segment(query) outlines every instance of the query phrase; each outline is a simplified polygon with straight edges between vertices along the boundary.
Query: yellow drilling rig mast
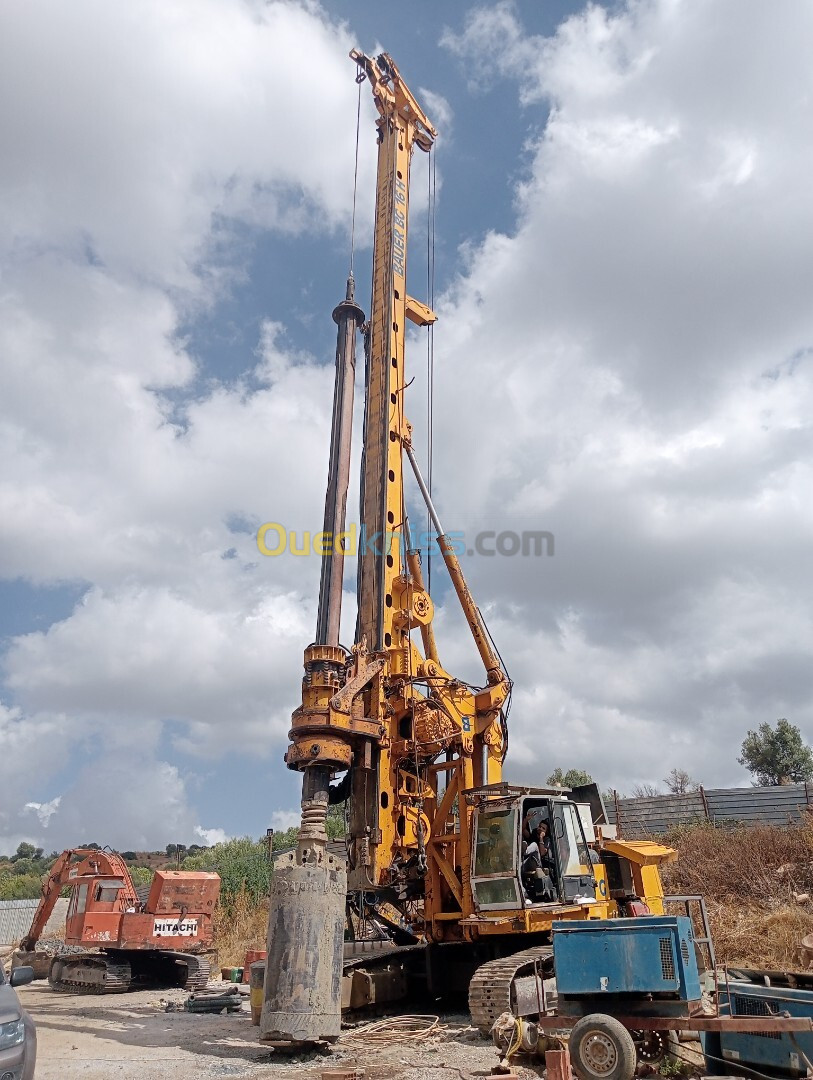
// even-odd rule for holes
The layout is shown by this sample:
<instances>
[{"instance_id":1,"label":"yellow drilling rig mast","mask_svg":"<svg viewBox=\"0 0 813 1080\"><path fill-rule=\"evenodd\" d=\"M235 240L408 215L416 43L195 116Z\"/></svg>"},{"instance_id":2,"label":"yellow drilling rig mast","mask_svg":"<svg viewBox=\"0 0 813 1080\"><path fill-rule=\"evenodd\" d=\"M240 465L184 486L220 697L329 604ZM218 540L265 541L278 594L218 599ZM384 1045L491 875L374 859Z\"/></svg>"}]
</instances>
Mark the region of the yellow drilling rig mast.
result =
<instances>
[{"instance_id":1,"label":"yellow drilling rig mast","mask_svg":"<svg viewBox=\"0 0 813 1080\"><path fill-rule=\"evenodd\" d=\"M469 985L474 1020L484 1028L506 1007L522 1010L523 988L535 998L540 963L549 964L549 930L554 919L630 914L637 908L663 911L658 865L674 853L655 844L619 842L605 821L598 792L504 785L501 771L507 747L506 705L512 687L419 470L405 408L405 322L427 327L436 320L432 309L406 292L410 160L415 147L430 153L437 133L388 54L372 58L353 50L359 80L368 80L378 112L378 156L371 308L368 322L355 302L353 278L333 316L339 327L317 639L305 650L301 705L293 714L286 764L303 775L303 820L297 851L278 859L272 889L267 972L260 1038L279 1044L297 1045L338 1036L344 932L362 922L390 928L397 942L423 943L432 991L441 992L455 980ZM443 668L433 630L433 602L425 586L419 553L411 544L404 488L404 461L408 462L433 524L439 550L484 668L483 686L474 687ZM361 479L361 516L355 644L348 651L338 642L344 551L338 536L345 528L356 329L364 327L366 388ZM328 802L349 799L346 867L325 848L324 823Z\"/></svg>"}]
</instances>

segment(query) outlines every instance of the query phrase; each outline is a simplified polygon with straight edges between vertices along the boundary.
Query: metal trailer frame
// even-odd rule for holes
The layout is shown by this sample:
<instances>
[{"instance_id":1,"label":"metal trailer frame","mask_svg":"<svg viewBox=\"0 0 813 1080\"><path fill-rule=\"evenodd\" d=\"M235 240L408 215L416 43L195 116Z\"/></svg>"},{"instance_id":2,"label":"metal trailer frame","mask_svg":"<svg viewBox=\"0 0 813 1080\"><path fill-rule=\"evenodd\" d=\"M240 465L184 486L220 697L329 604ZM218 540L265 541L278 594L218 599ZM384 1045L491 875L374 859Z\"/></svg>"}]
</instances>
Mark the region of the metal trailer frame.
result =
<instances>
[{"instance_id":1,"label":"metal trailer frame","mask_svg":"<svg viewBox=\"0 0 813 1080\"><path fill-rule=\"evenodd\" d=\"M718 1004L716 1013L709 1014L688 1009L681 1015L665 1015L641 1014L636 1012L602 1011L597 1001L595 1010L581 1015L564 1015L548 1013L543 981L537 973L537 988L541 987L538 1018L535 1022L540 1031L546 1034L569 1030L586 1015L601 1015L611 1017L632 1032L682 1031L709 1032L756 1032L770 1034L788 1032L813 1032L813 1018L786 1015L777 1016L720 1014ZM715 994L719 992L720 983L705 901L701 895L670 895L663 898L665 904L681 904L687 916L692 917L691 905L697 904L696 913L703 928L703 936L695 936L695 943L708 951L710 969L714 974ZM729 986L729 972L725 967L725 987Z\"/></svg>"},{"instance_id":2,"label":"metal trailer frame","mask_svg":"<svg viewBox=\"0 0 813 1080\"><path fill-rule=\"evenodd\" d=\"M600 1013L596 1010L597 1015L611 1016L625 1027L632 1031L688 1030L697 1031L768 1032L813 1031L813 1019L804 1017L730 1016L726 1015L646 1016L635 1014ZM541 1031L550 1032L569 1030L584 1016L548 1014L534 1021Z\"/></svg>"}]
</instances>

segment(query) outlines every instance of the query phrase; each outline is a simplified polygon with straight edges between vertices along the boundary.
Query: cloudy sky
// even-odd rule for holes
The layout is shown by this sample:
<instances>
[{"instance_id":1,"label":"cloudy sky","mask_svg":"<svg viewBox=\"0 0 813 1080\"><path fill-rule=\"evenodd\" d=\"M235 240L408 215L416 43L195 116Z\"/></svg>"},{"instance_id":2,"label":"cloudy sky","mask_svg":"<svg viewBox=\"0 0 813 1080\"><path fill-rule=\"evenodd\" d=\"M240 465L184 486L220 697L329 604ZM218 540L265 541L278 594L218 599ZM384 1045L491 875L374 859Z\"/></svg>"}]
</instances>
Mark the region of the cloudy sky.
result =
<instances>
[{"instance_id":1,"label":"cloudy sky","mask_svg":"<svg viewBox=\"0 0 813 1080\"><path fill-rule=\"evenodd\" d=\"M464 566L516 686L507 777L540 783L555 766L587 768L602 785L626 790L682 767L710 787L748 782L735 758L747 728L785 716L813 740L811 583L813 356L811 150L813 8L804 0L641 0L584 6L568 0L416 3L404 8L366 0L129 0L31 0L4 8L0 48L0 462L0 853L27 838L50 849L90 841L132 848L207 841L291 824L298 783L281 764L290 714L298 701L302 650L313 637L319 568L316 558L259 555L254 536L262 521L319 531L323 506L336 328L329 317L347 276L358 92L348 49L389 50L441 131L436 152L434 494L447 530L546 530L556 537L553 557L468 557ZM361 305L368 305L375 119L368 86L362 87L356 274ZM436 567L440 653L447 667L477 680L478 660ZM427 159L414 160L410 292L427 298ZM410 338L408 410L425 449L427 337ZM348 565L345 617L351 633L355 565Z\"/></svg>"}]
</instances>

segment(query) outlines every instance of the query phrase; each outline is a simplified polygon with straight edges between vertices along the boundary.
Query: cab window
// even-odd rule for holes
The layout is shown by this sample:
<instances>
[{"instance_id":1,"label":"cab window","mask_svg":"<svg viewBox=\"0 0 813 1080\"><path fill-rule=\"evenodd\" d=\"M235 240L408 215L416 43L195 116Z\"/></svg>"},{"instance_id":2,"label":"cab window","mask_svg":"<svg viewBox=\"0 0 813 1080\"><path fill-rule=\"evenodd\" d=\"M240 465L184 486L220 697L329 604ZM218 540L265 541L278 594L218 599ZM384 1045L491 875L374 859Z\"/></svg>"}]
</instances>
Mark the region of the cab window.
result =
<instances>
[{"instance_id":1,"label":"cab window","mask_svg":"<svg viewBox=\"0 0 813 1080\"><path fill-rule=\"evenodd\" d=\"M119 892L124 886L124 882L120 880L106 880L101 882L96 886L95 901L106 903L113 903L117 900Z\"/></svg>"},{"instance_id":2,"label":"cab window","mask_svg":"<svg viewBox=\"0 0 813 1080\"><path fill-rule=\"evenodd\" d=\"M478 819L474 874L477 877L495 874L515 874L517 839L517 811L513 809L489 813L481 813Z\"/></svg>"},{"instance_id":3,"label":"cab window","mask_svg":"<svg viewBox=\"0 0 813 1080\"><path fill-rule=\"evenodd\" d=\"M84 913L86 909L88 890L88 884L81 884L73 888L68 908L67 918L71 918L75 915Z\"/></svg>"},{"instance_id":4,"label":"cab window","mask_svg":"<svg viewBox=\"0 0 813 1080\"><path fill-rule=\"evenodd\" d=\"M558 859L563 875L568 876L577 876L590 871L591 862L588 848L584 842L576 807L571 804L567 804L562 807L563 811L563 819L558 829L556 838Z\"/></svg>"}]
</instances>

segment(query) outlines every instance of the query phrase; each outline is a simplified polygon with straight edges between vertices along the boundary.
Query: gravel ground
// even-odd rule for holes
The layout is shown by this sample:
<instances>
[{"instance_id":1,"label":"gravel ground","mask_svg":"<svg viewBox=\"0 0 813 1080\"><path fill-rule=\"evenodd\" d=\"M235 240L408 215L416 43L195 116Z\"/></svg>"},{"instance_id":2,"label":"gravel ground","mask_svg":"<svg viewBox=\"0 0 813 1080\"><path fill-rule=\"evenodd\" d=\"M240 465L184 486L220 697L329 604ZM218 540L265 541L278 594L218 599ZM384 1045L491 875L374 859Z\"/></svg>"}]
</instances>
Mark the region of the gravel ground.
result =
<instances>
[{"instance_id":1,"label":"gravel ground","mask_svg":"<svg viewBox=\"0 0 813 1080\"><path fill-rule=\"evenodd\" d=\"M181 990L147 991L101 997L55 993L42 981L20 989L19 996L35 1020L38 1031L37 1080L208 1080L215 1077L248 1080L259 1078L317 1080L324 1068L364 1067L366 1080L392 1080L407 1075L415 1080L467 1080L487 1076L498 1060L492 1044L479 1038L462 1015L443 1015L440 1035L404 1043L395 1042L380 1049L365 1052L339 1046L332 1053L285 1060L257 1042L258 1029L251 1024L247 995L240 1015L194 1015L179 1011L166 1011L166 1004L179 1005L188 995ZM541 1068L533 1071L518 1068L514 1070L529 1080L541 1076Z\"/></svg>"}]
</instances>

